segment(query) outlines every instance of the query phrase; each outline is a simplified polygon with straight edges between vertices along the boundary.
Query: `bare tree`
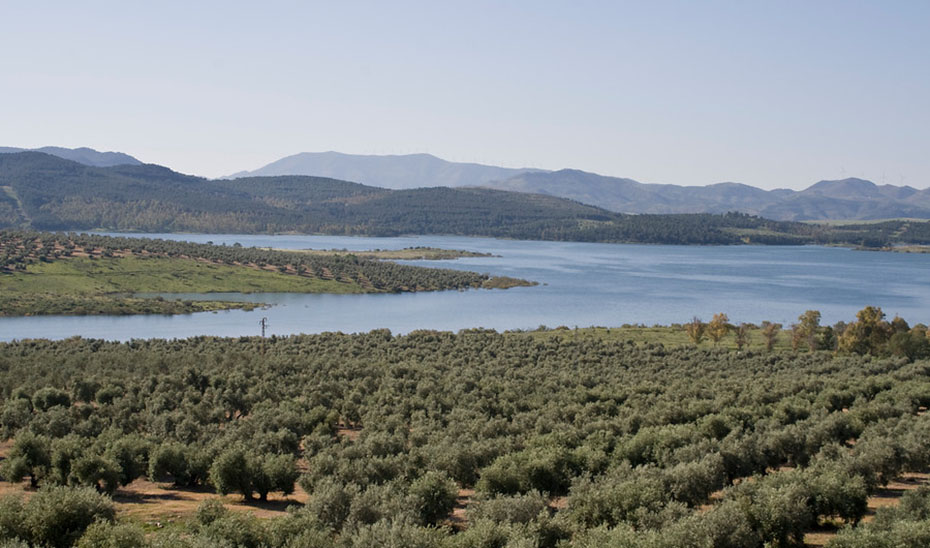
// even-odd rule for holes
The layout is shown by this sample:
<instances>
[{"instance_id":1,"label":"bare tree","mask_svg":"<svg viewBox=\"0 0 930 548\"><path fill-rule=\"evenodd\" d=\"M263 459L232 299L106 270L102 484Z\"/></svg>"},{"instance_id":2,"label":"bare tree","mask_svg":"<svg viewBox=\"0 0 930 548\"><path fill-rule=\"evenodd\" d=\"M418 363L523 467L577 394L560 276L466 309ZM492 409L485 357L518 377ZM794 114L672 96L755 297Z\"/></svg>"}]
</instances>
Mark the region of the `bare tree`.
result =
<instances>
[{"instance_id":1,"label":"bare tree","mask_svg":"<svg viewBox=\"0 0 930 548\"><path fill-rule=\"evenodd\" d=\"M737 326L735 330L735 334L737 349L741 350L750 343L750 324L744 323L740 323L738 327Z\"/></svg>"},{"instance_id":2,"label":"bare tree","mask_svg":"<svg viewBox=\"0 0 930 548\"><path fill-rule=\"evenodd\" d=\"M763 321L761 327L762 327L761 332L765 340L766 350L770 352L773 350L776 341L783 324L766 321Z\"/></svg>"}]
</instances>

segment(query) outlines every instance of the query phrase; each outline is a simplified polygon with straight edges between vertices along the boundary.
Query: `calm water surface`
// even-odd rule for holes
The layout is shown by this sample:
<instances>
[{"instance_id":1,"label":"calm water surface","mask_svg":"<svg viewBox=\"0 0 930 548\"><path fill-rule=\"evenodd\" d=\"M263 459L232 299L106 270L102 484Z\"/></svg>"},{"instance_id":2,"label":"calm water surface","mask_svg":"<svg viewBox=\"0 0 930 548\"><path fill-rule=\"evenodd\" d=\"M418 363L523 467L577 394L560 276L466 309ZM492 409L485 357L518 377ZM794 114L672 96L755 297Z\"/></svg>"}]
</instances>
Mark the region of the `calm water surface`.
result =
<instances>
[{"instance_id":1,"label":"calm water surface","mask_svg":"<svg viewBox=\"0 0 930 548\"><path fill-rule=\"evenodd\" d=\"M463 328L530 329L540 326L617 326L627 323L658 324L681 323L697 316L707 320L716 312L726 312L733 322L770 320L788 324L808 308L822 311L824 323L853 320L855 312L867 305L881 306L890 318L897 314L912 323L930 323L930 255L851 251L843 248L738 246L714 247L627 245L521 241L439 236L380 238L315 236L195 235L144 235L170 239L295 249L400 249L417 245L487 252L501 256L493 258L465 258L452 261L406 261L411 264L462 269L536 280L540 286L505 290L477 290L406 294L349 295L257 294L227 296L231 298L275 304L272 308L174 316L117 316L0 318L0 340L44 337L56 339L76 336L122 340L153 337L180 338L197 335L239 336L260 334L259 321L267 316L270 333L281 335L329 331L362 332L385 327L398 334L417 329L459 330Z\"/></svg>"}]
</instances>

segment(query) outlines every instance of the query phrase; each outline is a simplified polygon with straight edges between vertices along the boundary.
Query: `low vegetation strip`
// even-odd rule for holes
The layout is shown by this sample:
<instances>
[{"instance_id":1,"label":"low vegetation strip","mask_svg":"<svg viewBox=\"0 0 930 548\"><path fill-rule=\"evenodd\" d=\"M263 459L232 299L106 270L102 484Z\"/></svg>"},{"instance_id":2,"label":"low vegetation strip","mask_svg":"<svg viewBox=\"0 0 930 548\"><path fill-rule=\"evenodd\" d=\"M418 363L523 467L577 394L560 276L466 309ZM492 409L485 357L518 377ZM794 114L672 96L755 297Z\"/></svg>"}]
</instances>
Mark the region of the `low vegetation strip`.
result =
<instances>
[{"instance_id":1,"label":"low vegetation strip","mask_svg":"<svg viewBox=\"0 0 930 548\"><path fill-rule=\"evenodd\" d=\"M43 510L66 500L84 519L71 541L108 545L109 539L133 537L142 545L368 546L385 545L463 547L513 544L552 547L799 546L810 532L841 525L830 546L864 546L884 534L901 546L918 546L930 513L930 490L917 489L903 497L895 513L880 511L868 521L869 500L909 473L924 473L930 464L930 360L898 355L888 342L870 344L874 331L918 333L898 321L886 322L868 307L840 336L837 350L746 347L738 351L708 342L675 346L623 339L623 332L556 330L504 333L487 331L343 334L229 339L202 337L178 341L138 340L119 344L96 340L28 341L0 344L0 437L8 439L0 475L21 494L1 501L0 537L39 544L60 524ZM166 527L156 505L194 497L205 501ZM133 489L143 489L150 511L126 511ZM227 510L234 499L272 519ZM294 505L286 515L266 510L288 504Z\"/></svg>"},{"instance_id":2,"label":"low vegetation strip","mask_svg":"<svg viewBox=\"0 0 930 548\"><path fill-rule=\"evenodd\" d=\"M10 317L21 316L64 315L82 316L87 315L179 314L236 309L250 310L260 305L242 302L198 300L179 300L159 298L137 298L126 296L93 295L85 296L54 293L16 294L5 293L0 296L0 316ZM0 291L4 291L3 284L0 284Z\"/></svg>"},{"instance_id":3,"label":"low vegetation strip","mask_svg":"<svg viewBox=\"0 0 930 548\"><path fill-rule=\"evenodd\" d=\"M297 293L352 293L414 291L473 288L502 288L531 284L526 281L455 270L416 267L351 256L329 255L311 255L237 247L88 235L1 231L0 236L0 315L105 313L173 313L255 306L247 303L202 303L157 301L127 297L137 293L286 292Z\"/></svg>"},{"instance_id":4,"label":"low vegetation strip","mask_svg":"<svg viewBox=\"0 0 930 548\"><path fill-rule=\"evenodd\" d=\"M463 250L455 250L427 247L410 247L398 250L383 250L379 249L359 251L349 251L344 249L318 250L310 249L298 250L296 252L319 255L352 255L371 259L394 260L449 260L461 258L484 257L492 257L493 254Z\"/></svg>"}]
</instances>

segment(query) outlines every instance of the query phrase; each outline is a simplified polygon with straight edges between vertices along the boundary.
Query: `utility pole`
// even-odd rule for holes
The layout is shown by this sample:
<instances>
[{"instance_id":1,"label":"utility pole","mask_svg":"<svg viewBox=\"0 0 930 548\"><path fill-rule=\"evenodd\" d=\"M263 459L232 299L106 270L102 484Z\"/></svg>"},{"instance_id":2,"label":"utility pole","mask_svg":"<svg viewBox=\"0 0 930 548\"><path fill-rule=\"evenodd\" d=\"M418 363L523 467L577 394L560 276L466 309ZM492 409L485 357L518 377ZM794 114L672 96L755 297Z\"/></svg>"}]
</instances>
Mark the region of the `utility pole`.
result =
<instances>
[{"instance_id":1,"label":"utility pole","mask_svg":"<svg viewBox=\"0 0 930 548\"><path fill-rule=\"evenodd\" d=\"M260 321L261 329L261 352L264 357L265 351L265 341L266 331L268 324L267 317L263 317Z\"/></svg>"}]
</instances>

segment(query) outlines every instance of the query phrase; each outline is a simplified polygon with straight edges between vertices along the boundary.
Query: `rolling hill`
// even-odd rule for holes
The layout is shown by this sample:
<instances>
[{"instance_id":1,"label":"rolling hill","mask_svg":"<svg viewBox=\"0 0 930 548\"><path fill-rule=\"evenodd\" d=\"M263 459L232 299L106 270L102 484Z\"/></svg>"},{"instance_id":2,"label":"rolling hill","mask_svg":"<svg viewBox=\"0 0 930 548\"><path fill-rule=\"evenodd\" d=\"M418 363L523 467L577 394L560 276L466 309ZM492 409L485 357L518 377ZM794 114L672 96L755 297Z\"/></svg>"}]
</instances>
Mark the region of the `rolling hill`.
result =
<instances>
[{"instance_id":1,"label":"rolling hill","mask_svg":"<svg viewBox=\"0 0 930 548\"><path fill-rule=\"evenodd\" d=\"M0 155L0 228L29 228L43 230L103 230L157 232L248 233L277 233L286 232L386 236L409 234L440 234L592 242L627 242L695 245L755 243L764 244L838 243L878 247L894 242L930 244L930 224L905 221L854 225L830 226L771 220L739 213L711 214L623 214L559 197L476 187L439 187L393 190L328 178L304 176L250 177L227 180L211 180L179 173L162 166L145 164L93 167L35 151ZM634 185L630 194L632 200L641 188ZM824 184L823 194L837 190Z\"/></svg>"},{"instance_id":2,"label":"rolling hill","mask_svg":"<svg viewBox=\"0 0 930 548\"><path fill-rule=\"evenodd\" d=\"M0 218L0 225L28 227L45 230L81 230L102 229L148 231L247 232L280 232L284 231L390 235L408 233L449 233L514 236L532 234L544 227L576 226L579 222L606 222L611 213L564 199L477 188L452 189L443 187L393 191L334 179L300 176L239 178L232 180L212 180L181 174L158 165L91 167L35 151L0 155L0 206L7 214Z\"/></svg>"}]
</instances>

